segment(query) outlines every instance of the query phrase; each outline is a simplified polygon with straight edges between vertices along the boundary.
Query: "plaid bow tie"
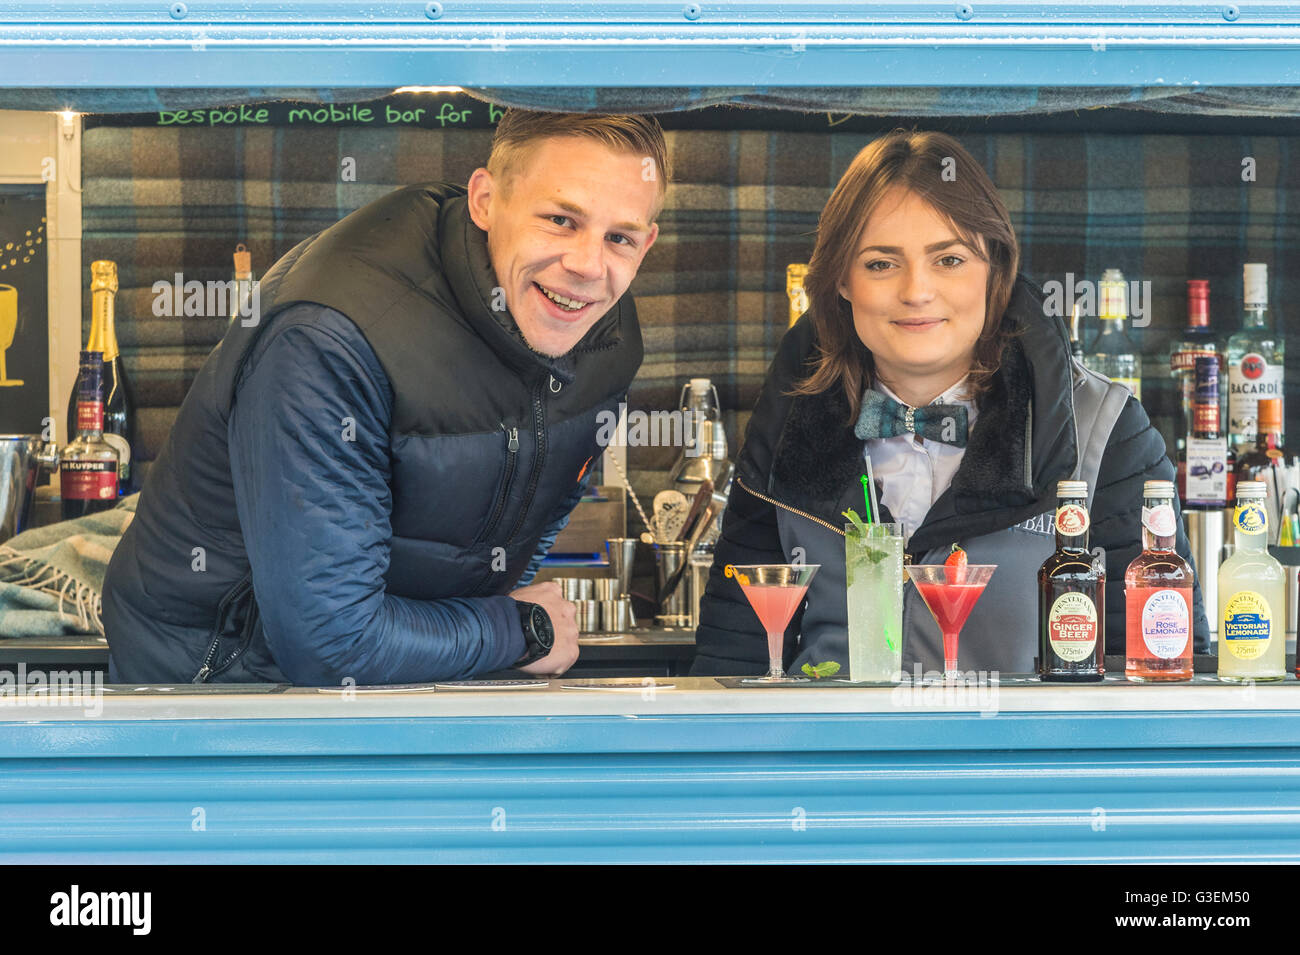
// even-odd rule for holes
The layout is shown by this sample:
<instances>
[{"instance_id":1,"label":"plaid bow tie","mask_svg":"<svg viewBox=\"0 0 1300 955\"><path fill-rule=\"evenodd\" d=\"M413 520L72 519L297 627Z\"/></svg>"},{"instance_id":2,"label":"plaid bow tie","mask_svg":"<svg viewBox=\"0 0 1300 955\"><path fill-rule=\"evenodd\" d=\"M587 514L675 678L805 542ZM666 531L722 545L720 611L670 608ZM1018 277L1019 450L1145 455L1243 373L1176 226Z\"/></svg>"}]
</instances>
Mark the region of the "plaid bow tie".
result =
<instances>
[{"instance_id":1,"label":"plaid bow tie","mask_svg":"<svg viewBox=\"0 0 1300 955\"><path fill-rule=\"evenodd\" d=\"M962 448L966 447L968 427L967 409L963 406L951 404L934 404L919 408L908 407L870 388L864 392L860 414L854 429L855 436L864 440L893 437L910 433L918 434L924 438Z\"/></svg>"}]
</instances>

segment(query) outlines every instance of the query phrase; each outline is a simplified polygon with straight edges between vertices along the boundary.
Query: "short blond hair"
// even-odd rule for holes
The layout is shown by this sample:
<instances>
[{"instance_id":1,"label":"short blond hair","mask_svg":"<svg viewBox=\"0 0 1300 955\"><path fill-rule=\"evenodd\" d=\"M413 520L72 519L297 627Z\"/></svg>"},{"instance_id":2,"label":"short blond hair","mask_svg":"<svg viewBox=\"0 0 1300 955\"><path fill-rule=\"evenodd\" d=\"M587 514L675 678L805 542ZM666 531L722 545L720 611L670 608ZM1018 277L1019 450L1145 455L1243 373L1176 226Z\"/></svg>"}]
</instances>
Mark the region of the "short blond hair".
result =
<instances>
[{"instance_id":1,"label":"short blond hair","mask_svg":"<svg viewBox=\"0 0 1300 955\"><path fill-rule=\"evenodd\" d=\"M651 223L657 218L664 205L666 190L673 174L662 127L653 116L588 114L538 112L509 108L498 121L487 166L488 171L508 195L512 177L517 171L529 144L547 138L571 136L592 139L617 152L630 153L651 159L658 184L657 200L651 216Z\"/></svg>"}]
</instances>

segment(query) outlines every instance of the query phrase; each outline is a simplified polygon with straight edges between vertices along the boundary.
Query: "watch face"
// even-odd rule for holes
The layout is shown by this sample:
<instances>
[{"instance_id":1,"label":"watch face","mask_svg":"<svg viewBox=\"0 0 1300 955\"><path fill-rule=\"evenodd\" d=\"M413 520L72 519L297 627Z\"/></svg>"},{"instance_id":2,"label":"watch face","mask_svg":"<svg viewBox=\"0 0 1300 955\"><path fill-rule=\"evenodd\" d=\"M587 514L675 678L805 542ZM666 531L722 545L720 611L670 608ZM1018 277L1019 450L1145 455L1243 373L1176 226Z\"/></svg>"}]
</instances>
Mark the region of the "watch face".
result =
<instances>
[{"instance_id":1,"label":"watch face","mask_svg":"<svg viewBox=\"0 0 1300 955\"><path fill-rule=\"evenodd\" d=\"M554 635L549 616L540 605L534 605L531 612L532 628L540 644L548 650L553 646Z\"/></svg>"}]
</instances>

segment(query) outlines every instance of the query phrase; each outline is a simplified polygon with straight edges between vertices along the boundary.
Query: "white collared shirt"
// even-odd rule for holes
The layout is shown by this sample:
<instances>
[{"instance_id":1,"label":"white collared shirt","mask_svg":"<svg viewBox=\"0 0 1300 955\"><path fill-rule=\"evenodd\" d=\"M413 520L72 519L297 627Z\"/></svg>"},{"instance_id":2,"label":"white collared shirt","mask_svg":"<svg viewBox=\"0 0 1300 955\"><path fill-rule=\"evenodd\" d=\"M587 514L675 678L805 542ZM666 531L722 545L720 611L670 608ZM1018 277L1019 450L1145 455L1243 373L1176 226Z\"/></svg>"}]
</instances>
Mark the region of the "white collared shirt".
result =
<instances>
[{"instance_id":1,"label":"white collared shirt","mask_svg":"<svg viewBox=\"0 0 1300 955\"><path fill-rule=\"evenodd\" d=\"M882 502L896 521L904 524L904 533L909 538L923 521L931 506L949 486L964 455L965 449L909 434L866 441L865 455L870 458L874 476L883 486ZM968 427L973 427L977 414L975 402L963 397L968 378L963 378L935 399L930 404L956 404L967 408ZM906 406L886 385L877 380L872 389Z\"/></svg>"}]
</instances>

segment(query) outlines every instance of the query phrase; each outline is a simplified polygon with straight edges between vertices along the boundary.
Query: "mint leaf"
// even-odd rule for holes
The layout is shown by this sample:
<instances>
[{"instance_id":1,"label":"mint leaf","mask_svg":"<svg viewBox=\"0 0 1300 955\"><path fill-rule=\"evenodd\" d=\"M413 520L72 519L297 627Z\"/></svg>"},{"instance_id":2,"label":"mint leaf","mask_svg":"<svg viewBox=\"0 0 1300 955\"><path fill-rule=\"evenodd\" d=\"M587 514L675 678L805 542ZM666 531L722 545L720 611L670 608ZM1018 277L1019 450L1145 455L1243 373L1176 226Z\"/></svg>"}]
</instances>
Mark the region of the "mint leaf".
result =
<instances>
[{"instance_id":1,"label":"mint leaf","mask_svg":"<svg viewBox=\"0 0 1300 955\"><path fill-rule=\"evenodd\" d=\"M818 679L832 676L839 672L841 667L839 663L834 661L827 661L817 665L804 664L801 669L808 676L814 679Z\"/></svg>"}]
</instances>

